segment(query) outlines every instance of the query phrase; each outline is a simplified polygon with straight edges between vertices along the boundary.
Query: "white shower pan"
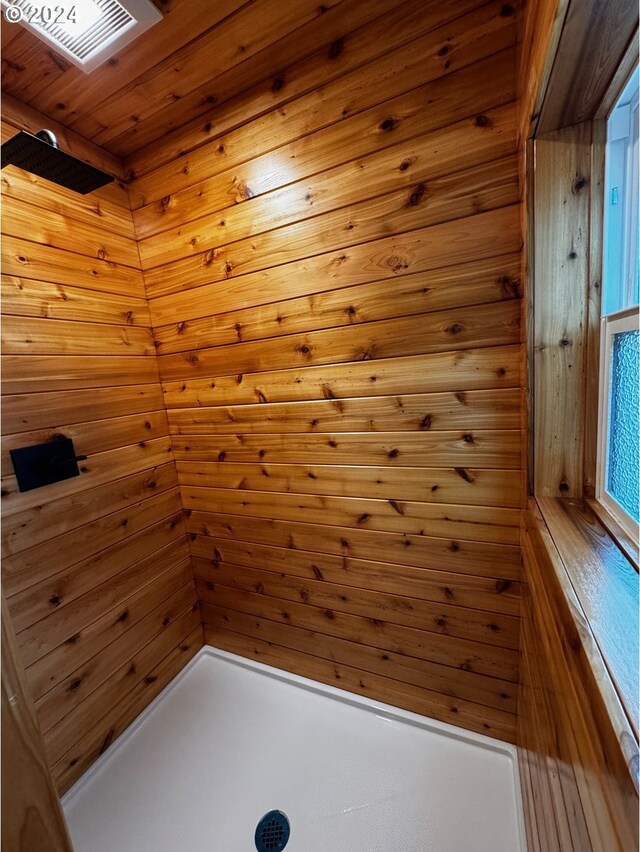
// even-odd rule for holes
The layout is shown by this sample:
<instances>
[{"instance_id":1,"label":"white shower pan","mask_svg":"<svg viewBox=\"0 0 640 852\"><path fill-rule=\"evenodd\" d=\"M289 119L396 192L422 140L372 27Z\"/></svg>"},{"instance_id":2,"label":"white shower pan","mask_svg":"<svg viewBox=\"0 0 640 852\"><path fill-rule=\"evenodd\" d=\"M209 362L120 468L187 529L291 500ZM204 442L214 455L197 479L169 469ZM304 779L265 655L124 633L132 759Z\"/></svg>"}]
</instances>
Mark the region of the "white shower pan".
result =
<instances>
[{"instance_id":1,"label":"white shower pan","mask_svg":"<svg viewBox=\"0 0 640 852\"><path fill-rule=\"evenodd\" d=\"M516 749L486 736L478 735L219 651L206 646L65 796L62 802L76 852L255 852L254 832L263 814L276 809L286 813L292 829L285 852L525 852Z\"/></svg>"}]
</instances>

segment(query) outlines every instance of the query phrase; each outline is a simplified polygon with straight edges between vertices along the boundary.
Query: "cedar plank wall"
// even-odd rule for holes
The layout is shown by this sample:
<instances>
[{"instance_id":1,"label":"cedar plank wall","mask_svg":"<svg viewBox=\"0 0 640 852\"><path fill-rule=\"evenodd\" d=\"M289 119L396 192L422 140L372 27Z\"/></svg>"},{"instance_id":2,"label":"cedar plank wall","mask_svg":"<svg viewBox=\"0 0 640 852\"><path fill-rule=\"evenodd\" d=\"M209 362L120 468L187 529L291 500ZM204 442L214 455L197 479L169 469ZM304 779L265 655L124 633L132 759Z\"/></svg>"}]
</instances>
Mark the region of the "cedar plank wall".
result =
<instances>
[{"instance_id":1,"label":"cedar plank wall","mask_svg":"<svg viewBox=\"0 0 640 852\"><path fill-rule=\"evenodd\" d=\"M130 193L145 278L207 642L215 646L505 740L515 741L519 632L520 427L521 423L519 300L520 244L516 150L515 15L509 4L455 0L445 3L405 3L352 30L299 64L216 109L209 121L195 120L168 144L150 146L132 157Z\"/></svg>"},{"instance_id":2,"label":"cedar plank wall","mask_svg":"<svg viewBox=\"0 0 640 852\"><path fill-rule=\"evenodd\" d=\"M64 791L121 732L202 645L202 633L181 506L133 227L126 191L114 184L85 198L11 167L3 169L3 345L2 536L4 589L53 774L60 791ZM40 490L18 493L8 450L53 439L60 433L73 438L77 452L89 455L79 477ZM16 128L4 125L3 139L15 134Z\"/></svg>"}]
</instances>

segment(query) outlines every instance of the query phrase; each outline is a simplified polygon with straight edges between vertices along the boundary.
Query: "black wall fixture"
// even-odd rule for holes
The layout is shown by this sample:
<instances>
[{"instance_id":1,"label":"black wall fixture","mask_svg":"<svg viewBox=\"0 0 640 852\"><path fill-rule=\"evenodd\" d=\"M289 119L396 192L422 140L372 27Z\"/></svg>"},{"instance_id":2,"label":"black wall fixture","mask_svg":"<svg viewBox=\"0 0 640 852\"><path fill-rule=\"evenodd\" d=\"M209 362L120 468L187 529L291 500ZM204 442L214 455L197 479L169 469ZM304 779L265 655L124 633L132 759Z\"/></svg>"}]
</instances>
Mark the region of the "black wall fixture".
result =
<instances>
[{"instance_id":1,"label":"black wall fixture","mask_svg":"<svg viewBox=\"0 0 640 852\"><path fill-rule=\"evenodd\" d=\"M1 145L1 168L9 165L13 165L82 194L87 194L113 181L114 177L61 150L53 133L47 130L43 130L34 135L25 131L20 132Z\"/></svg>"},{"instance_id":2,"label":"black wall fixture","mask_svg":"<svg viewBox=\"0 0 640 852\"><path fill-rule=\"evenodd\" d=\"M78 462L86 459L87 455L76 455L72 439L61 436L56 440L9 451L16 475L19 489L22 492L31 490L57 482L79 476Z\"/></svg>"}]
</instances>

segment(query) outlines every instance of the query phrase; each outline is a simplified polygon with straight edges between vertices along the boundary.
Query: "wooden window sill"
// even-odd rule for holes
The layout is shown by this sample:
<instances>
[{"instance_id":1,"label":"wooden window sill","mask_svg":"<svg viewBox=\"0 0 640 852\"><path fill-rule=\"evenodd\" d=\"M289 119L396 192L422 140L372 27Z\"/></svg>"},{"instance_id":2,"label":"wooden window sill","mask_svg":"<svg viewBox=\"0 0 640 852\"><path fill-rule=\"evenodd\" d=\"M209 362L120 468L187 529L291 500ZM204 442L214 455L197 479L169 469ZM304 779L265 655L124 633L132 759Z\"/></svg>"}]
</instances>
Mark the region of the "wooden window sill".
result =
<instances>
[{"instance_id":1,"label":"wooden window sill","mask_svg":"<svg viewBox=\"0 0 640 852\"><path fill-rule=\"evenodd\" d=\"M583 641L584 647L610 716L621 742L627 742L630 764L635 764L634 778L637 786L637 754L639 707L639 635L638 631L639 575L632 563L587 502L575 499L537 497L532 508L546 529L543 537Z\"/></svg>"}]
</instances>

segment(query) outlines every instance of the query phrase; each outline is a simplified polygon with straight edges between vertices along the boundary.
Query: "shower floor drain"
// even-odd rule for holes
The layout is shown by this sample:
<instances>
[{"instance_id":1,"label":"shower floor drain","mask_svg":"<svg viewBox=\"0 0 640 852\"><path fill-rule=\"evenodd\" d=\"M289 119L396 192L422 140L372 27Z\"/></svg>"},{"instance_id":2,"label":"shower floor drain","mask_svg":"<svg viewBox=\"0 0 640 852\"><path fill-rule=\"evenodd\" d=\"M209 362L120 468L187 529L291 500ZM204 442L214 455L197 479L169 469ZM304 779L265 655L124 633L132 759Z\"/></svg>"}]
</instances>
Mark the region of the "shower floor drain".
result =
<instances>
[{"instance_id":1,"label":"shower floor drain","mask_svg":"<svg viewBox=\"0 0 640 852\"><path fill-rule=\"evenodd\" d=\"M285 814L278 810L274 810L269 812L261 819L256 828L255 837L255 844L258 852L281 852L287 844L290 834L290 828L289 821Z\"/></svg>"}]
</instances>

